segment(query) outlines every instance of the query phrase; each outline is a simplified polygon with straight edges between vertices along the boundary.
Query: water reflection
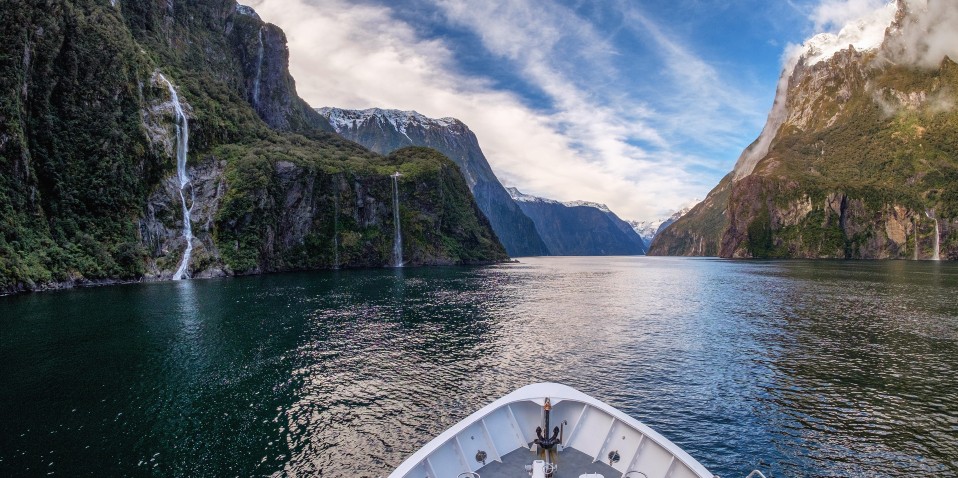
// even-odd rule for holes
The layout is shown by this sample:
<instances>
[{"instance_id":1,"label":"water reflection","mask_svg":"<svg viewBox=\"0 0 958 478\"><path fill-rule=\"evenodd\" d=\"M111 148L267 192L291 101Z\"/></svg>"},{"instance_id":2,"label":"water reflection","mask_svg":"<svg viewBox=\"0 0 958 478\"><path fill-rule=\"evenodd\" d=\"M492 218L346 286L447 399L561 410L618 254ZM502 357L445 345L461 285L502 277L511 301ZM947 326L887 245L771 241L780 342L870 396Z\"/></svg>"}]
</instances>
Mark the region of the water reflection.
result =
<instances>
[{"instance_id":1,"label":"water reflection","mask_svg":"<svg viewBox=\"0 0 958 478\"><path fill-rule=\"evenodd\" d=\"M940 300L951 301L946 292L933 285L943 280L939 267L931 273L931 282L924 278L930 267L917 271L909 264L893 263L876 275L857 267L842 268L824 276L820 267L790 264L790 271L805 277L805 293L780 306L789 317L789 341L772 361L779 379L767 386L772 409L786 418L775 432L779 441L787 438L804 443L803 460L781 463L785 475L803 474L809 465L827 461L832 469L851 477L876 473L888 476L904 476L915 471L943 476L953 472L957 450L954 438L942 440L941 434L958 421L958 410L943 403L958 403L958 380L941 372L953 371L956 351L954 324L948 327L949 316L939 316ZM930 339L926 329L943 327L952 339ZM849 276L865 276L854 282L847 281ZM846 290L849 284L855 284L853 292Z\"/></svg>"},{"instance_id":2,"label":"water reflection","mask_svg":"<svg viewBox=\"0 0 958 478\"><path fill-rule=\"evenodd\" d=\"M607 401L664 433L719 475L742 476L757 465L777 476L958 476L958 299L958 266L943 263L753 262L641 258L540 258L496 267L373 270L267 276L86 290L0 299L0 363L5 364L5 387L0 387L0 476L52 471L60 474L265 475L380 476L446 427L485 403L526 383L544 380L562 381Z\"/></svg>"}]
</instances>

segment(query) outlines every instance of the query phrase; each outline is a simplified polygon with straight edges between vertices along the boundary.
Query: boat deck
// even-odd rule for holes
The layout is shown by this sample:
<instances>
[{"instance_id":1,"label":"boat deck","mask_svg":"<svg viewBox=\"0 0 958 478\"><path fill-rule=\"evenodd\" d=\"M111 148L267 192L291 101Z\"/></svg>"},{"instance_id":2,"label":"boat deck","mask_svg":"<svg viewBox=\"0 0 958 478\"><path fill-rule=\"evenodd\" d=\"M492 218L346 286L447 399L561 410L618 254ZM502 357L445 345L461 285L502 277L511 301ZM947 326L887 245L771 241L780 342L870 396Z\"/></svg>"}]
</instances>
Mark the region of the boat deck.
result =
<instances>
[{"instance_id":1,"label":"boat deck","mask_svg":"<svg viewBox=\"0 0 958 478\"><path fill-rule=\"evenodd\" d=\"M623 474L603 462L593 462L592 457L572 448L565 448L559 455L556 462L558 466L554 478L578 478L581 474L599 473L605 478L619 478ZM538 458L537 454L526 449L520 448L503 456L502 463L496 462L489 463L478 471L482 478L519 478L528 476L524 467Z\"/></svg>"}]
</instances>

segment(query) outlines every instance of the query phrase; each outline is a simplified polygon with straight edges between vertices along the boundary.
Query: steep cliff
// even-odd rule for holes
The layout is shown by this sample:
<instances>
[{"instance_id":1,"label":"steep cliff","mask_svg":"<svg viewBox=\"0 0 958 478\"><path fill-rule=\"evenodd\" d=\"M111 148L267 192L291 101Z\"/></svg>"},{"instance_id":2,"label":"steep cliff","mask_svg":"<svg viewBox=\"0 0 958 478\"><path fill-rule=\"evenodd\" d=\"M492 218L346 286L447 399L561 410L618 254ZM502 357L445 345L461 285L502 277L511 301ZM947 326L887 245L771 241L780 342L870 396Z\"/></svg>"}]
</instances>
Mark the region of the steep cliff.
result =
<instances>
[{"instance_id":1,"label":"steep cliff","mask_svg":"<svg viewBox=\"0 0 958 478\"><path fill-rule=\"evenodd\" d=\"M818 36L807 42L801 56L786 68L769 122L759 139L744 152L734 171L719 184L702 203L656 238L649 254L746 257L958 259L958 66L944 53L956 49L955 42L936 44L941 32L958 32L958 10L952 2L899 2L897 11L877 13L887 15L879 41L870 45L847 41L842 48L827 48L843 39Z\"/></svg>"},{"instance_id":2,"label":"steep cliff","mask_svg":"<svg viewBox=\"0 0 958 478\"><path fill-rule=\"evenodd\" d=\"M319 109L319 113L329 120L336 132L381 154L386 154L406 146L424 146L434 148L447 156L457 164L465 177L479 207L489 220L496 234L512 257L547 255L549 252L536 230L535 226L508 194L494 174L481 150L475 134L462 122L453 118L433 119L412 111L373 109L358 111L327 107Z\"/></svg>"},{"instance_id":3,"label":"steep cliff","mask_svg":"<svg viewBox=\"0 0 958 478\"><path fill-rule=\"evenodd\" d=\"M183 264L187 277L339 266L380 266L390 264L393 235L391 172L400 171L399 198L405 254L411 264L456 263L503 260L506 255L475 206L456 167L433 152L414 150L383 157L328 132L329 124L300 99L286 67L287 57L283 33L232 1L162 2L72 0L68 1L8 2L0 12L0 119L0 293L86 283L168 278Z\"/></svg>"},{"instance_id":4,"label":"steep cliff","mask_svg":"<svg viewBox=\"0 0 958 478\"><path fill-rule=\"evenodd\" d=\"M328 122L297 95L294 80L288 72L288 61L289 55L285 34L279 27L262 22L256 13L248 7L240 6L236 9L239 15L233 15L233 27L229 32L229 38L234 48L234 53L240 61L242 65L248 102L265 122L274 129L304 133L318 129L326 131L333 131Z\"/></svg>"},{"instance_id":5,"label":"steep cliff","mask_svg":"<svg viewBox=\"0 0 958 478\"><path fill-rule=\"evenodd\" d=\"M509 192L523 210L535 223L537 229L550 251L554 255L588 256L609 255L640 255L645 253L645 245L642 239L629 224L622 220L604 205L581 201L565 203L553 200L523 194L515 188L508 188Z\"/></svg>"}]
</instances>

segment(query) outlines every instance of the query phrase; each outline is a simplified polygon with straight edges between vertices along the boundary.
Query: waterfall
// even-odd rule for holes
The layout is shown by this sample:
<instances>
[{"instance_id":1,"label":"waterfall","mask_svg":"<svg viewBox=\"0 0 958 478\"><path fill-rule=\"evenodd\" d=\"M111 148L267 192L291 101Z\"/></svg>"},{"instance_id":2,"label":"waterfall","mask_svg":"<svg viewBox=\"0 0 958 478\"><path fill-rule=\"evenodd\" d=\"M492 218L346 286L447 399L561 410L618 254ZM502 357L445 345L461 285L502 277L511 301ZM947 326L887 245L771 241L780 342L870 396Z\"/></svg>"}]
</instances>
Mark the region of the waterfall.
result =
<instances>
[{"instance_id":1,"label":"waterfall","mask_svg":"<svg viewBox=\"0 0 958 478\"><path fill-rule=\"evenodd\" d=\"M338 237L338 230L339 222L338 224L339 212L339 192L337 188L336 193L334 200L334 237L333 235L334 243L334 266L335 270L340 268L340 259Z\"/></svg>"},{"instance_id":2,"label":"waterfall","mask_svg":"<svg viewBox=\"0 0 958 478\"><path fill-rule=\"evenodd\" d=\"M935 225L935 229L933 241L933 253L932 260L936 261L940 261L940 234L939 223L936 217L934 217L934 212L933 210L930 212L926 210L926 216L934 221Z\"/></svg>"},{"instance_id":3,"label":"waterfall","mask_svg":"<svg viewBox=\"0 0 958 478\"><path fill-rule=\"evenodd\" d=\"M258 38L259 42L257 66L255 78L253 86L253 96L252 100L254 108L258 107L260 91L260 83L264 53L263 30L261 26L258 33Z\"/></svg>"},{"instance_id":4,"label":"waterfall","mask_svg":"<svg viewBox=\"0 0 958 478\"><path fill-rule=\"evenodd\" d=\"M397 171L392 175L393 197L394 227L395 233L393 253L393 261L394 267L403 267L402 244L399 206L398 201L398 179L401 174Z\"/></svg>"},{"instance_id":5,"label":"waterfall","mask_svg":"<svg viewBox=\"0 0 958 478\"><path fill-rule=\"evenodd\" d=\"M163 81L167 86L171 95L176 116L176 131L177 143L176 147L177 165L177 173L183 218L183 236L187 242L187 246L180 264L172 279L177 280L188 277L187 272L193 247L193 239L191 223L191 210L194 197L192 188L190 188L191 199L188 207L184 191L190 183L186 168L188 150L189 134L188 121L180 103L177 93L172 84L162 74L158 74L159 79Z\"/></svg>"},{"instance_id":6,"label":"waterfall","mask_svg":"<svg viewBox=\"0 0 958 478\"><path fill-rule=\"evenodd\" d=\"M914 253L913 260L919 260L918 230L917 221L913 215L912 219L913 223L914 243Z\"/></svg>"}]
</instances>

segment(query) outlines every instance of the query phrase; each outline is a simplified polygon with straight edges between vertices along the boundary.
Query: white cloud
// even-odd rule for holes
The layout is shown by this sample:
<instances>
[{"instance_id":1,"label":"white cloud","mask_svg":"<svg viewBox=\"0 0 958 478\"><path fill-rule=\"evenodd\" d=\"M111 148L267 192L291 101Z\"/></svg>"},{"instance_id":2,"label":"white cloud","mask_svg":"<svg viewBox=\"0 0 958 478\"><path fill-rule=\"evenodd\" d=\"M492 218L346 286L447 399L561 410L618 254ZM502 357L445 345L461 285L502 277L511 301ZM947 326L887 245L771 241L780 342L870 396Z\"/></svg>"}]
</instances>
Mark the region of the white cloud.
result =
<instances>
[{"instance_id":1,"label":"white cloud","mask_svg":"<svg viewBox=\"0 0 958 478\"><path fill-rule=\"evenodd\" d=\"M810 20L814 23L815 32L824 32L837 31L850 24L857 23L860 19L868 17L890 2L886 0L824 0L815 7L810 16Z\"/></svg>"},{"instance_id":2,"label":"white cloud","mask_svg":"<svg viewBox=\"0 0 958 478\"><path fill-rule=\"evenodd\" d=\"M927 68L936 68L946 55L954 61L958 60L958 3L953 0L907 0L910 13L899 30L891 37L888 58L894 62L912 64Z\"/></svg>"},{"instance_id":3,"label":"white cloud","mask_svg":"<svg viewBox=\"0 0 958 478\"><path fill-rule=\"evenodd\" d=\"M430 117L457 117L473 128L492 166L504 184L517 186L525 192L563 200L581 199L606 203L623 218L654 218L704 193L712 179L692 175L688 168L703 165L715 169L716 163L672 150L663 129L673 127L662 115L610 88L591 90L580 78L567 75L555 54L568 53L567 43L588 47L579 57L592 59L584 67L595 70L582 75L608 76L616 73L607 59L615 54L588 22L563 9L557 9L532 0L471 2L436 0L444 16L481 34L485 48L520 67L522 77L539 88L555 102L549 111L534 110L512 93L496 90L489 81L459 74L453 50L440 41L421 38L413 27L399 20L390 8L341 0L261 0L250 2L263 19L284 28L289 41L291 70L301 96L314 106L357 108L379 107L418 111ZM744 98L720 96L721 82L705 63L673 44L673 52L684 53L690 69L675 72L679 76L690 75L689 84L710 83L713 87L695 91L699 100L715 95L717 104L705 109L721 109ZM695 123L712 134L719 129L698 118Z\"/></svg>"},{"instance_id":4,"label":"white cloud","mask_svg":"<svg viewBox=\"0 0 958 478\"><path fill-rule=\"evenodd\" d=\"M658 120L667 123L670 129L690 136L697 135L706 137L730 147L739 142L742 130L748 127L742 120L757 123L761 118L763 105L758 105L754 97L739 90L723 77L712 65L700 58L656 23L627 3L619 3L632 29L638 33L651 39L673 86L662 85L662 91L669 93L669 103L674 106L667 112L660 112Z\"/></svg>"},{"instance_id":5,"label":"white cloud","mask_svg":"<svg viewBox=\"0 0 958 478\"><path fill-rule=\"evenodd\" d=\"M806 64L813 64L832 57L837 52L846 49L850 45L860 51L876 49L880 46L885 36L885 31L894 19L897 8L896 2L885 2L877 0L827 0L817 6L810 18L814 23L817 31L822 32L806 40L800 49L790 45L787 54L804 56ZM796 58L789 58L786 63L794 62Z\"/></svg>"},{"instance_id":6,"label":"white cloud","mask_svg":"<svg viewBox=\"0 0 958 478\"><path fill-rule=\"evenodd\" d=\"M808 19L819 34L812 37L801 46L790 45L785 55L807 54L810 63L828 57L851 44L860 50L876 48L885 40L886 28L891 24L900 5L904 4L909 12L902 25L894 31L882 54L890 61L925 67L937 67L944 56L958 57L958 3L953 0L822 0L808 13ZM809 46L819 48L818 54L808 55Z\"/></svg>"}]
</instances>

